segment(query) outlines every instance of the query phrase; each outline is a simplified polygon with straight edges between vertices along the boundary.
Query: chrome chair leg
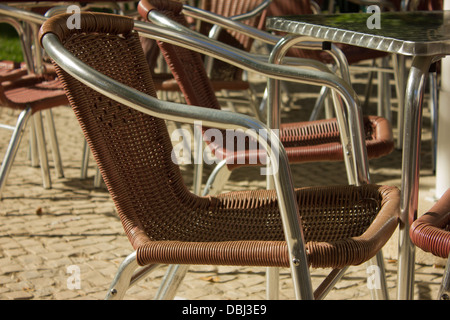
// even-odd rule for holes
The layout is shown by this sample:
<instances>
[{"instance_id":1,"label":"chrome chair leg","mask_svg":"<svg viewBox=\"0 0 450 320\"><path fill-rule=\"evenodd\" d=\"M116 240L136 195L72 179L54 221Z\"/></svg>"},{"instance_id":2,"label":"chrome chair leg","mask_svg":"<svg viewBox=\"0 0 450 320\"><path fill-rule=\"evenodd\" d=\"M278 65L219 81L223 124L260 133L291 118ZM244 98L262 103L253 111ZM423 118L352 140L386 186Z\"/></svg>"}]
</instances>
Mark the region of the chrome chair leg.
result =
<instances>
[{"instance_id":1,"label":"chrome chair leg","mask_svg":"<svg viewBox=\"0 0 450 320\"><path fill-rule=\"evenodd\" d=\"M138 264L136 258L136 251L126 257L119 267L119 268L104 300L119 300L123 298L127 290L131 285L131 281L134 271L138 268Z\"/></svg>"},{"instance_id":2,"label":"chrome chair leg","mask_svg":"<svg viewBox=\"0 0 450 320\"><path fill-rule=\"evenodd\" d=\"M255 89L251 88L246 91L246 95L248 96L248 100L250 101L250 107L255 117L256 118L261 121L262 121L260 114L258 110L257 103L258 100L256 94Z\"/></svg>"},{"instance_id":3,"label":"chrome chair leg","mask_svg":"<svg viewBox=\"0 0 450 320\"><path fill-rule=\"evenodd\" d=\"M31 121L30 124L31 129L29 134L30 138L30 153L29 158L31 162L30 165L34 168L38 168L39 166L39 157L37 144L36 137L36 133L35 128L34 121Z\"/></svg>"},{"instance_id":4,"label":"chrome chair leg","mask_svg":"<svg viewBox=\"0 0 450 320\"><path fill-rule=\"evenodd\" d=\"M12 164L17 153L18 148L25 129L26 124L31 115L31 108L27 108L21 112L19 116L6 152L0 169L0 197L1 199L3 189L4 189L8 175L12 166Z\"/></svg>"},{"instance_id":5,"label":"chrome chair leg","mask_svg":"<svg viewBox=\"0 0 450 320\"><path fill-rule=\"evenodd\" d=\"M390 75L385 72L383 72L382 77L382 81L381 86L382 84L383 100L383 106L382 104L383 110L383 114L386 119L391 123L392 123L392 113L390 97L391 97L391 93L389 81ZM384 68L388 68L389 66L389 57L385 57L383 58L382 59L382 67Z\"/></svg>"},{"instance_id":6,"label":"chrome chair leg","mask_svg":"<svg viewBox=\"0 0 450 320\"><path fill-rule=\"evenodd\" d=\"M364 101L362 105L364 110L367 110L368 107L370 102L370 98L372 94L373 83L373 79L375 74L375 71L371 71L373 70L369 71L368 72L368 78L367 83L365 89L364 97ZM372 63L372 67L376 67L376 59L374 59Z\"/></svg>"},{"instance_id":7,"label":"chrome chair leg","mask_svg":"<svg viewBox=\"0 0 450 320\"><path fill-rule=\"evenodd\" d=\"M327 87L323 86L320 91L317 99L310 116L309 119L309 121L313 121L318 119L319 117L320 112L322 111L324 106L325 100L330 91L331 90Z\"/></svg>"},{"instance_id":8,"label":"chrome chair leg","mask_svg":"<svg viewBox=\"0 0 450 320\"><path fill-rule=\"evenodd\" d=\"M49 139L51 146L54 162L57 175L58 178L62 178L64 177L64 173L61 156L55 127L54 123L53 114L51 109L47 109L46 111L45 109L45 117L47 121L47 126L49 134Z\"/></svg>"},{"instance_id":9,"label":"chrome chair leg","mask_svg":"<svg viewBox=\"0 0 450 320\"><path fill-rule=\"evenodd\" d=\"M334 287L341 279L342 278L349 267L345 267L342 269L333 269L330 273L324 280L317 288L314 293L314 296L315 300L323 300L326 296Z\"/></svg>"},{"instance_id":10,"label":"chrome chair leg","mask_svg":"<svg viewBox=\"0 0 450 320\"><path fill-rule=\"evenodd\" d=\"M103 179L99 169L97 165L96 170L96 172L94 178L94 188L98 189L101 188L103 181Z\"/></svg>"},{"instance_id":11,"label":"chrome chair leg","mask_svg":"<svg viewBox=\"0 0 450 320\"><path fill-rule=\"evenodd\" d=\"M203 173L203 134L202 130L200 126L194 125L194 148L193 153L194 159L193 192L198 195L200 195L202 183Z\"/></svg>"},{"instance_id":12,"label":"chrome chair leg","mask_svg":"<svg viewBox=\"0 0 450 320\"><path fill-rule=\"evenodd\" d=\"M370 291L373 300L389 300L389 296L387 288L387 283L385 269L384 260L382 252L383 251L379 251L375 257L374 257L366 263L367 267L368 279L368 287Z\"/></svg>"},{"instance_id":13,"label":"chrome chair leg","mask_svg":"<svg viewBox=\"0 0 450 320\"><path fill-rule=\"evenodd\" d=\"M405 94L405 56L393 54L392 57L394 72L395 85L398 104L397 126L398 130L397 148L402 150L403 144L403 136L404 132L403 120L404 116Z\"/></svg>"},{"instance_id":14,"label":"chrome chair leg","mask_svg":"<svg viewBox=\"0 0 450 320\"><path fill-rule=\"evenodd\" d=\"M424 89L423 85L427 79L430 65L433 57L417 56L413 58L408 78L405 96L405 102L404 141L402 157L401 214L399 228L399 233L398 288L398 292L397 299L402 300L413 299L415 256L415 248L409 236L410 222L414 220L417 213L418 203L420 155L420 144L422 125L422 106Z\"/></svg>"},{"instance_id":15,"label":"chrome chair leg","mask_svg":"<svg viewBox=\"0 0 450 320\"><path fill-rule=\"evenodd\" d=\"M430 70L429 77L430 101L431 124L432 132L432 141L431 139L432 147L432 168L433 174L436 169L437 147L438 120L438 91L437 76L436 72L435 65L433 70Z\"/></svg>"},{"instance_id":16,"label":"chrome chair leg","mask_svg":"<svg viewBox=\"0 0 450 320\"><path fill-rule=\"evenodd\" d=\"M88 170L89 158L90 154L90 150L88 144L86 140L84 140L83 145L83 150L81 166L81 179L85 179L87 178Z\"/></svg>"},{"instance_id":17,"label":"chrome chair leg","mask_svg":"<svg viewBox=\"0 0 450 320\"><path fill-rule=\"evenodd\" d=\"M443 277L438 295L438 299L441 300L450 300L450 255L449 255Z\"/></svg>"},{"instance_id":18,"label":"chrome chair leg","mask_svg":"<svg viewBox=\"0 0 450 320\"><path fill-rule=\"evenodd\" d=\"M275 267L270 267L266 268L266 299L269 300L278 300L279 298L279 268Z\"/></svg>"},{"instance_id":19,"label":"chrome chair leg","mask_svg":"<svg viewBox=\"0 0 450 320\"><path fill-rule=\"evenodd\" d=\"M189 268L189 265L170 265L164 277L156 295L154 300L173 300L177 291Z\"/></svg>"},{"instance_id":20,"label":"chrome chair leg","mask_svg":"<svg viewBox=\"0 0 450 320\"><path fill-rule=\"evenodd\" d=\"M51 182L50 173L46 148L44 131L43 126L42 120L42 116L41 112L36 112L33 116L35 127L36 136L39 155L41 170L43 178L43 186L46 190L51 188Z\"/></svg>"}]
</instances>

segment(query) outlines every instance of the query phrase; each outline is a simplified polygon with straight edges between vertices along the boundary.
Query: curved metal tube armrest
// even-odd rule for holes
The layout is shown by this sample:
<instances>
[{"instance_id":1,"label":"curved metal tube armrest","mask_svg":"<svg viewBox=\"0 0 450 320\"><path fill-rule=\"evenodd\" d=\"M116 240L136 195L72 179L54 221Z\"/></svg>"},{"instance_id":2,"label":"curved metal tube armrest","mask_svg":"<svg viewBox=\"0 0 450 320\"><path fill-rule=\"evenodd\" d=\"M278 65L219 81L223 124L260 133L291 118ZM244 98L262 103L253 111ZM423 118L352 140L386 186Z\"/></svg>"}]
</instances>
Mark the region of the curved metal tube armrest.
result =
<instances>
[{"instance_id":1,"label":"curved metal tube armrest","mask_svg":"<svg viewBox=\"0 0 450 320\"><path fill-rule=\"evenodd\" d=\"M279 139L262 123L251 117L228 112L162 101L119 83L88 66L78 59L65 49L54 34L48 33L41 38L42 45L48 54L58 65L75 78L93 89L123 104L149 115L175 121L193 124L197 121L203 121L206 126L213 126L223 129L253 129L248 131L267 151L273 168L278 167L273 173L276 191L278 196L280 213L291 260L292 275L295 283L302 283L296 290L296 298L313 299L312 288L306 255L304 237L293 185L292 177L286 153Z\"/></svg>"},{"instance_id":2,"label":"curved metal tube armrest","mask_svg":"<svg viewBox=\"0 0 450 320\"><path fill-rule=\"evenodd\" d=\"M230 29L234 31L239 32L262 42L273 45L274 45L283 38L263 30L258 29L240 22L232 18L228 18L202 9L191 6L185 4L182 11L184 15L216 25L220 26L223 28ZM323 41L309 39L309 40L296 43L293 48L311 50L323 50L322 45ZM341 56L343 52L336 54L341 50L337 48L332 48L331 51L332 55L336 55ZM170 22L164 21L167 26L170 26ZM157 21L153 21L151 22L157 23ZM332 56L336 59L336 57Z\"/></svg>"},{"instance_id":3,"label":"curved metal tube armrest","mask_svg":"<svg viewBox=\"0 0 450 320\"><path fill-rule=\"evenodd\" d=\"M40 25L44 22L45 22L46 18L43 16L39 14L24 10L12 7L6 5L0 4L0 14L2 14L15 18L19 20L37 24Z\"/></svg>"},{"instance_id":4,"label":"curved metal tube armrest","mask_svg":"<svg viewBox=\"0 0 450 320\"><path fill-rule=\"evenodd\" d=\"M277 42L280 37L258 29L242 23L235 19L225 17L202 9L195 7L187 5L183 5L182 13L187 16L210 23L216 25L220 26L224 28L239 32L255 39L262 41L266 43L273 44Z\"/></svg>"},{"instance_id":5,"label":"curved metal tube armrest","mask_svg":"<svg viewBox=\"0 0 450 320\"><path fill-rule=\"evenodd\" d=\"M238 15L230 17L230 19L237 21L247 20L260 14L269 6L272 1L273 0L265 0L248 12Z\"/></svg>"},{"instance_id":6,"label":"curved metal tube armrest","mask_svg":"<svg viewBox=\"0 0 450 320\"><path fill-rule=\"evenodd\" d=\"M12 26L16 31L19 37L21 43L22 51L23 56L28 70L34 70L34 64L31 51L31 44L28 38L27 38L22 26L19 22L19 20L12 17L6 16L5 17L0 15L0 23L6 23Z\"/></svg>"}]
</instances>

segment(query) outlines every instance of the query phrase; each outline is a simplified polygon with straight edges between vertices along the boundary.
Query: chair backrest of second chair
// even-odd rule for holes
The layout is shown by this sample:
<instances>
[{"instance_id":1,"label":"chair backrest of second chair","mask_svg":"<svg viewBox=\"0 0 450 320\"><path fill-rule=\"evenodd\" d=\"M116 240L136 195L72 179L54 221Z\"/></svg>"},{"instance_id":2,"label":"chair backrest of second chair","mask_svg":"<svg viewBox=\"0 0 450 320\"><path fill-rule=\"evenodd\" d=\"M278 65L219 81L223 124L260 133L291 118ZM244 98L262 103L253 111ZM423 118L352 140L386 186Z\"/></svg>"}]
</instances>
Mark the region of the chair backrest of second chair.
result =
<instances>
[{"instance_id":1,"label":"chair backrest of second chair","mask_svg":"<svg viewBox=\"0 0 450 320\"><path fill-rule=\"evenodd\" d=\"M263 0L202 0L201 8L207 11L226 17L231 17L240 15L251 11L265 1ZM245 51L250 51L253 45L254 39L244 34L233 31L221 30L217 39L222 42ZM210 77L213 79L230 81L235 80L240 80L242 77L242 70L230 65L225 62L215 59L214 62ZM240 21L243 23L259 29L263 29L265 24L265 20L267 13L267 9L265 9L257 15L251 18ZM199 31L207 36L212 26L209 23L201 22Z\"/></svg>"},{"instance_id":2,"label":"chair backrest of second chair","mask_svg":"<svg viewBox=\"0 0 450 320\"><path fill-rule=\"evenodd\" d=\"M182 92L187 103L193 105L216 109L220 109L220 104L217 98L209 77L208 77L201 54L191 50L167 43L168 42L156 41ZM179 23L185 26L189 25L188 24L185 17L182 13L182 7L181 3L174 1L170 1L147 0L158 12Z\"/></svg>"}]
</instances>

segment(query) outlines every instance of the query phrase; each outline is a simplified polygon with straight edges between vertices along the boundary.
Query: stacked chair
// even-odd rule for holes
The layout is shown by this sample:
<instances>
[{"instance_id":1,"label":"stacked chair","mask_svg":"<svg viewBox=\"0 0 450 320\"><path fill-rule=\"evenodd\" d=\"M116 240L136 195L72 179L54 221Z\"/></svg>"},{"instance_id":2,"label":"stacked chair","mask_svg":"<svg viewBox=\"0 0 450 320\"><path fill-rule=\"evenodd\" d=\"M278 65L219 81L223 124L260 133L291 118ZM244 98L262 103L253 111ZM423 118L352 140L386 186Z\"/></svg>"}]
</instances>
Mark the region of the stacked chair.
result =
<instances>
[{"instance_id":1,"label":"stacked chair","mask_svg":"<svg viewBox=\"0 0 450 320\"><path fill-rule=\"evenodd\" d=\"M122 298L129 287L158 265L189 265L194 264L279 267L290 267L295 289L295 298L311 299L322 296L324 287L320 287L319 293L313 294L308 267L340 269L369 260L382 248L397 226L399 210L399 191L393 187L371 185L322 187L294 189L287 155L280 141L269 134L267 153L273 165L277 164L279 169L274 175L275 189L233 192L204 197L191 193L184 183L180 170L171 157L172 145L164 119L191 123L202 121L219 129L238 128L254 129L254 138L261 142L260 129L271 131L262 123L247 116L204 107L173 103L156 99L154 84L135 28L152 28L155 39L163 41L167 28L152 26L121 16L97 13L81 13L81 30L65 28L68 15L58 15L45 22L41 29L41 43L54 62L56 70L83 131L114 202L126 233L135 251L124 260L106 298ZM313 75L326 77L340 84L341 80L328 73L293 70L280 66L273 69L274 74L297 74L297 78L317 79ZM179 41L185 41L186 35L180 32L178 36ZM274 147L280 148L278 157L272 152ZM205 73L203 66L194 72ZM160 1L164 6L169 1Z\"/></svg>"},{"instance_id":2,"label":"stacked chair","mask_svg":"<svg viewBox=\"0 0 450 320\"><path fill-rule=\"evenodd\" d=\"M1 20L14 26L21 40L24 57L26 62L19 65L12 63L3 63L0 73L0 107L20 112L15 126L6 125L2 127L13 131L0 170L0 198L4 188L28 120L33 117L32 133L31 137L36 139L40 166L42 171L44 188L51 188L51 183L42 116L45 112L56 170L59 178L64 176L51 109L57 107L68 104L67 98L58 80L51 64L42 62L41 56L38 50L31 51L33 36L37 37L37 30L44 19L40 15L32 13L25 15L20 15L16 9L1 5L0 10ZM24 21L24 25L29 27L29 34L26 34L20 21ZM39 46L34 47L40 50ZM34 139L31 140L33 146Z\"/></svg>"}]
</instances>

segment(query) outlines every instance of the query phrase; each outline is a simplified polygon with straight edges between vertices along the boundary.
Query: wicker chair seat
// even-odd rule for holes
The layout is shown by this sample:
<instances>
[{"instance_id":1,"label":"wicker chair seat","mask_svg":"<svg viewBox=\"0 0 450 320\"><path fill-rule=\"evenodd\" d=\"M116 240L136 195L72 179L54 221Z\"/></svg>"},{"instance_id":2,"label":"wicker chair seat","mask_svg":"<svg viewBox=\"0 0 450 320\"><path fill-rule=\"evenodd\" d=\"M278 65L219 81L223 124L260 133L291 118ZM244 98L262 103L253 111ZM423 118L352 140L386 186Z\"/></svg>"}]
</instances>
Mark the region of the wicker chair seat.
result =
<instances>
[{"instance_id":1,"label":"wicker chair seat","mask_svg":"<svg viewBox=\"0 0 450 320\"><path fill-rule=\"evenodd\" d=\"M27 71L24 65L20 63L12 61L7 60L3 60L1 61L0 62L0 76L3 82L4 81L8 81L19 77L27 74Z\"/></svg>"},{"instance_id":2,"label":"wicker chair seat","mask_svg":"<svg viewBox=\"0 0 450 320\"><path fill-rule=\"evenodd\" d=\"M41 76L29 73L23 63L21 64L8 61L5 61L0 64L0 103L2 107L23 110L28 107L32 107L32 113L57 106L68 104L67 98L61 84L57 78L52 64L45 64L45 73Z\"/></svg>"},{"instance_id":3,"label":"wicker chair seat","mask_svg":"<svg viewBox=\"0 0 450 320\"><path fill-rule=\"evenodd\" d=\"M143 239L133 238L138 255L138 263L142 265L157 263L166 264L199 264L289 267L288 253L282 230L275 191L260 190L245 192L234 192L199 200L203 202L202 209L195 206L184 212L167 211L163 221L155 221L149 216L149 221L142 221L142 225L154 225L161 229L167 226L167 230L159 230L164 239L153 239L154 231L144 231L138 235ZM328 187L306 188L296 190L300 214L304 230L309 263L313 268L341 268L345 266L360 264L374 256L386 239L378 238L382 234L388 234L396 228L397 218L392 209L398 204L399 193L396 188L370 185L363 187Z\"/></svg>"},{"instance_id":4,"label":"wicker chair seat","mask_svg":"<svg viewBox=\"0 0 450 320\"><path fill-rule=\"evenodd\" d=\"M280 131L280 138L285 148L291 163L301 163L325 161L344 161L344 155L337 120L335 119L325 119L313 121L294 123L287 123L281 124ZM227 141L226 133L223 134L223 138L217 144L215 140L215 130L210 134L208 129L206 129L204 135L207 141L213 141L208 143L208 145L214 155L219 159L226 159L228 168L232 170L240 167L252 165L262 165L266 163L266 151L260 150L258 144L244 132L238 132L235 134L236 138L231 144ZM366 133L366 146L369 159L373 159L378 158L390 153L394 147L391 128L389 123L386 119L376 116L369 116L364 118L364 126ZM247 142L243 147L236 141L245 141Z\"/></svg>"},{"instance_id":5,"label":"wicker chair seat","mask_svg":"<svg viewBox=\"0 0 450 320\"><path fill-rule=\"evenodd\" d=\"M418 247L427 252L429 252L436 256L447 259L450 253L450 188L444 194L429 211L417 219L411 224L410 231L410 236L413 243Z\"/></svg>"},{"instance_id":6,"label":"wicker chair seat","mask_svg":"<svg viewBox=\"0 0 450 320\"><path fill-rule=\"evenodd\" d=\"M33 113L39 111L53 107L67 104L67 98L61 85L57 79L48 81L36 76L32 75L33 76L23 77L18 81L14 81L11 83L6 83L3 87L4 91L0 93L0 100L3 106L6 106L15 109L20 109L22 110L29 106L33 108Z\"/></svg>"}]
</instances>

